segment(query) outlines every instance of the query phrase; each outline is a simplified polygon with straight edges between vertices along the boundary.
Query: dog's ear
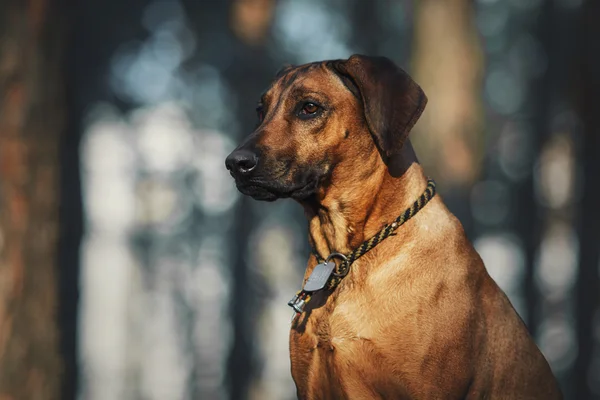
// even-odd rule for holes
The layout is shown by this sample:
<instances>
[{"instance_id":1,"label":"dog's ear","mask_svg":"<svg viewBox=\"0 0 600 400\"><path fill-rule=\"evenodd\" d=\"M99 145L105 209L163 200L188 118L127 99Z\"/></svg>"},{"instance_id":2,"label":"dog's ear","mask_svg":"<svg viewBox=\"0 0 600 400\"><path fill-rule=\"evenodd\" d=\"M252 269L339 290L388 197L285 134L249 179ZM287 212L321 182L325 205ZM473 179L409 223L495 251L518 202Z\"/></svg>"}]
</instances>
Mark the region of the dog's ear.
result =
<instances>
[{"instance_id":1,"label":"dog's ear","mask_svg":"<svg viewBox=\"0 0 600 400\"><path fill-rule=\"evenodd\" d=\"M379 148L388 157L398 153L401 149L410 131L422 113L427 103L427 98L421 88L406 72L399 68L390 60L384 57L373 57L358 55L354 55L347 60L336 60L331 63L334 70L346 85L362 102L367 124Z\"/></svg>"}]
</instances>

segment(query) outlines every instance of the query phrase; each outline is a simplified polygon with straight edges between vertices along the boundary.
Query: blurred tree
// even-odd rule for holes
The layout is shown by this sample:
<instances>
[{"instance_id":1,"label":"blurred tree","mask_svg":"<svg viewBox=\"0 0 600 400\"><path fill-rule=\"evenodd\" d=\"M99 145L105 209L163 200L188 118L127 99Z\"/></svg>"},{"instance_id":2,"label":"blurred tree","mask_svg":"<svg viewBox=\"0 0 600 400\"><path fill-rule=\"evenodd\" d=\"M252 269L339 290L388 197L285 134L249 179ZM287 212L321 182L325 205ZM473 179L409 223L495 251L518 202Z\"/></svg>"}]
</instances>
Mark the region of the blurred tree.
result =
<instances>
[{"instance_id":1,"label":"blurred tree","mask_svg":"<svg viewBox=\"0 0 600 400\"><path fill-rule=\"evenodd\" d=\"M57 243L59 231L59 144L64 128L63 46L66 4L61 0L7 0L0 3L0 399L59 399L63 368L59 347L59 333L57 321Z\"/></svg>"},{"instance_id":2,"label":"blurred tree","mask_svg":"<svg viewBox=\"0 0 600 400\"><path fill-rule=\"evenodd\" d=\"M526 24L519 24L514 17L514 30L520 29L522 34L529 32L538 42L547 59L547 65L539 75L529 80L527 90L531 100L523 104L520 111L522 120L532 124L531 132L525 135L527 145L530 149L527 172L522 179L514 183L507 181L512 185L515 197L515 201L518 206L514 210L512 224L514 230L518 235L523 246L525 259L525 273L523 279L523 294L525 301L525 308L523 318L532 336L537 337L541 317L540 308L541 295L535 281L535 262L542 235L541 210L539 201L536 195L534 170L536 159L548 141L553 103L560 92L557 86L555 73L561 66L561 50L553 42L557 31L556 24L560 19L553 6L552 2L547 1L540 4L536 20ZM512 115L513 120L518 120L518 116Z\"/></svg>"},{"instance_id":3,"label":"blurred tree","mask_svg":"<svg viewBox=\"0 0 600 400\"><path fill-rule=\"evenodd\" d=\"M269 32L270 26L272 19L275 5L273 0L237 0L232 3L231 8L230 27L239 39L250 45L260 45L265 39Z\"/></svg>"},{"instance_id":4,"label":"blurred tree","mask_svg":"<svg viewBox=\"0 0 600 400\"><path fill-rule=\"evenodd\" d=\"M479 172L483 155L479 145L482 137L482 116L480 93L483 69L483 57L473 16L473 2L468 0L446 1L424 0L416 3L413 62L415 78L423 88L429 98L428 109L424 114L416 129L427 134L413 136L417 146L424 150L417 154L422 155L424 165L429 166L434 174L451 185L472 184Z\"/></svg>"},{"instance_id":5,"label":"blurred tree","mask_svg":"<svg viewBox=\"0 0 600 400\"><path fill-rule=\"evenodd\" d=\"M600 306L600 281L598 270L600 259L599 239L600 235L600 210L600 190L597 183L600 175L600 115L597 108L600 103L600 43L597 39L600 35L600 3L596 0L589 0L583 3L578 39L579 53L577 81L579 110L583 123L583 130L580 159L583 175L581 206L579 210L580 261L576 291L576 304L577 336L579 349L575 365L572 384L575 388L575 399L600 399L597 389L600 385L600 378L597 368L593 364L598 362L598 350L600 346L597 323ZM592 386L597 390L593 394Z\"/></svg>"},{"instance_id":6,"label":"blurred tree","mask_svg":"<svg viewBox=\"0 0 600 400\"><path fill-rule=\"evenodd\" d=\"M270 37L274 3L266 0L243 0L199 2L192 0L185 0L184 4L191 25L195 32L198 45L204 51L196 53L187 63L187 68L203 63L216 67L221 73L227 86L231 87L235 102L230 106L235 108L239 128L229 132L237 143L250 132L256 121L255 105L258 98L280 66L275 62L265 46ZM243 195L234 208L234 223L228 238L231 251L231 300L229 311L232 327L231 349L228 356L225 382L231 399L244 399L249 397L262 367L257 335L258 320L265 301L267 288L264 281L248 257L248 247L253 229L257 226L255 209L265 206ZM207 398L216 396L199 386L196 391ZM222 23L229 20L229 24Z\"/></svg>"},{"instance_id":7,"label":"blurred tree","mask_svg":"<svg viewBox=\"0 0 600 400\"><path fill-rule=\"evenodd\" d=\"M462 222L468 235L472 235L469 201L470 187L479 176L484 153L482 144L483 116L480 95L483 76L483 54L474 20L474 3L467 0L445 1L426 0L416 2L412 59L412 70L416 80L423 88L429 99L426 110L411 137L426 171L440 180L442 192L449 207Z\"/></svg>"}]
</instances>

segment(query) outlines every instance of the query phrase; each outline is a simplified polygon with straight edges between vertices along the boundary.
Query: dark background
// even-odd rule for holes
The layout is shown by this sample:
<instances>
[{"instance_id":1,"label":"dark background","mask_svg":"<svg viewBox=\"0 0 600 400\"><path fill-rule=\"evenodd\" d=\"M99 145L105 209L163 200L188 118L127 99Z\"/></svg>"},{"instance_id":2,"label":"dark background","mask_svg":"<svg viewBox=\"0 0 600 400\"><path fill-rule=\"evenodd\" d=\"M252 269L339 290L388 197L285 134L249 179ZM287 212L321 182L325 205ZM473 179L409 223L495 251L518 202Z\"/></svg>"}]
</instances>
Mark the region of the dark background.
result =
<instances>
[{"instance_id":1,"label":"dark background","mask_svg":"<svg viewBox=\"0 0 600 400\"><path fill-rule=\"evenodd\" d=\"M553 368L567 399L600 399L600 317L599 313L600 178L600 2L593 0L310 0L148 1L0 0L0 307L0 398L14 399L288 399L296 397L289 369L287 338L291 311L286 303L299 286L308 252L306 225L300 207L288 200L263 205L238 194L224 166L224 158L255 125L255 103L280 66L361 54L385 55L410 72L429 96L428 108L411 135L417 154L452 211L458 216L496 281L505 290Z\"/></svg>"}]
</instances>

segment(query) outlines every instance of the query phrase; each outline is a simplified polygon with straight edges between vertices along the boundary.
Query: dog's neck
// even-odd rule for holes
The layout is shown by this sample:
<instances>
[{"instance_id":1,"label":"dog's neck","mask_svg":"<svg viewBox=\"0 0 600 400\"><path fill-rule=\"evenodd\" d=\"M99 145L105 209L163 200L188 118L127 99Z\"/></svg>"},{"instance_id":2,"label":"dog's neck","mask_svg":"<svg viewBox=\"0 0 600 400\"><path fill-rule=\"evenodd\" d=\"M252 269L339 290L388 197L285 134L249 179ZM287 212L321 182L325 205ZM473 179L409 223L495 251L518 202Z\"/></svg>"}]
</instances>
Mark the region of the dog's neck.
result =
<instances>
[{"instance_id":1,"label":"dog's neck","mask_svg":"<svg viewBox=\"0 0 600 400\"><path fill-rule=\"evenodd\" d=\"M309 223L309 233L312 244L322 257L326 257L333 252L349 253L378 232L387 223L391 222L414 202L426 188L427 181L422 169L418 162L411 144L407 141L401 153L385 164L377 151L369 153L363 160L348 160L348 162L360 162L363 168L343 168L344 171L361 171L361 176L351 173L345 176L336 175L334 170L330 185L316 195L314 201L303 203ZM366 171L363 165L369 165Z\"/></svg>"}]
</instances>

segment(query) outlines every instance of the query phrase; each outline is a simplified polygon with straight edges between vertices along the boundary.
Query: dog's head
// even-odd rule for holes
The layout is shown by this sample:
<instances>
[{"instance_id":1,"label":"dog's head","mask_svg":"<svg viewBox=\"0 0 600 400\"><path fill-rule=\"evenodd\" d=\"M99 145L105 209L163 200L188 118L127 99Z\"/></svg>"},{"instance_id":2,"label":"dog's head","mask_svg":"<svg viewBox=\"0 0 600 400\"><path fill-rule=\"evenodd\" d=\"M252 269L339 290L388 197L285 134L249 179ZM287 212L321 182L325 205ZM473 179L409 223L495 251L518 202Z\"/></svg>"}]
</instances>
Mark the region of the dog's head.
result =
<instances>
[{"instance_id":1,"label":"dog's head","mask_svg":"<svg viewBox=\"0 0 600 400\"><path fill-rule=\"evenodd\" d=\"M258 124L253 133L227 157L226 163L240 191L257 199L270 201L286 196L302 201L330 183L337 165L345 163L348 170L360 174L360 162L366 161L365 154L378 150L384 161L399 153L411 129L421 114L427 102L425 94L406 72L396 66L387 58L355 55L346 60L334 60L308 64L296 67L289 66L280 71L272 84L261 98L257 108Z\"/></svg>"}]
</instances>

